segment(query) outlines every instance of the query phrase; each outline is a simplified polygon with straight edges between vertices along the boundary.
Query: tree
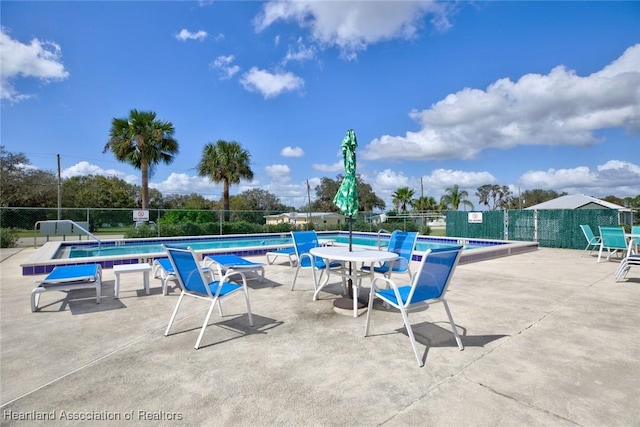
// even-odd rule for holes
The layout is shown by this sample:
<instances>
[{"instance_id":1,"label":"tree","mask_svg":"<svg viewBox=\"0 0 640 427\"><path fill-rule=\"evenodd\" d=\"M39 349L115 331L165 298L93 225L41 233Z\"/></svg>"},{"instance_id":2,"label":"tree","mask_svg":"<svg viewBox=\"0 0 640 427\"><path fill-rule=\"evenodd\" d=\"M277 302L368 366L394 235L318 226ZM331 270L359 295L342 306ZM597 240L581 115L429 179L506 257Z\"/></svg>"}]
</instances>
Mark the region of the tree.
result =
<instances>
[{"instance_id":1,"label":"tree","mask_svg":"<svg viewBox=\"0 0 640 427\"><path fill-rule=\"evenodd\" d=\"M613 195L610 195L603 198L601 199L603 200L612 203L622 206L626 206L625 205L624 199L617 197Z\"/></svg>"},{"instance_id":2,"label":"tree","mask_svg":"<svg viewBox=\"0 0 640 427\"><path fill-rule=\"evenodd\" d=\"M420 212L429 211L434 211L439 210L439 206L434 197L425 196L421 196L413 201L413 208Z\"/></svg>"},{"instance_id":3,"label":"tree","mask_svg":"<svg viewBox=\"0 0 640 427\"><path fill-rule=\"evenodd\" d=\"M225 212L225 221L229 221L229 190L231 184L239 184L241 179L253 179L254 174L250 167L250 161L251 157L250 153L246 150L236 141L230 141L219 140L214 144L209 143L204 147L201 160L196 167L199 177L207 177L215 183L223 182L223 208Z\"/></svg>"},{"instance_id":4,"label":"tree","mask_svg":"<svg viewBox=\"0 0 640 427\"><path fill-rule=\"evenodd\" d=\"M57 206L58 179L54 173L31 167L29 159L22 153L7 152L4 145L0 145L0 206L27 207L53 207Z\"/></svg>"},{"instance_id":5,"label":"tree","mask_svg":"<svg viewBox=\"0 0 640 427\"><path fill-rule=\"evenodd\" d=\"M467 190L461 190L457 184L445 189L445 194L441 198L441 204L452 210L458 210L460 205L468 207L472 210L475 209L473 203L467 200L468 194Z\"/></svg>"},{"instance_id":6,"label":"tree","mask_svg":"<svg viewBox=\"0 0 640 427\"><path fill-rule=\"evenodd\" d=\"M553 190L534 189L525 191L521 196L522 202L522 208L531 206L569 194L565 192L559 193Z\"/></svg>"},{"instance_id":7,"label":"tree","mask_svg":"<svg viewBox=\"0 0 640 427\"><path fill-rule=\"evenodd\" d=\"M189 209L206 210L214 208L214 203L211 201L196 193L192 193L189 195L171 195L163 198L163 202L162 207L166 209Z\"/></svg>"},{"instance_id":8,"label":"tree","mask_svg":"<svg viewBox=\"0 0 640 427\"><path fill-rule=\"evenodd\" d=\"M278 212L293 211L295 208L282 204L279 198L265 190L257 188L255 189L245 190L237 196L245 199L248 209L260 211L267 213Z\"/></svg>"},{"instance_id":9,"label":"tree","mask_svg":"<svg viewBox=\"0 0 640 427\"><path fill-rule=\"evenodd\" d=\"M67 208L130 208L134 207L135 201L135 187L116 177L107 177L100 175L95 176L89 175L87 176L75 176L64 180L62 184L62 195L63 205Z\"/></svg>"},{"instance_id":10,"label":"tree","mask_svg":"<svg viewBox=\"0 0 640 427\"><path fill-rule=\"evenodd\" d=\"M501 186L494 184L486 184L477 189L476 195L481 203L489 207L490 210L495 210L499 208L503 209L511 206L512 198L511 192L508 186Z\"/></svg>"},{"instance_id":11,"label":"tree","mask_svg":"<svg viewBox=\"0 0 640 427\"><path fill-rule=\"evenodd\" d=\"M395 209L403 212L407 212L407 205L412 205L413 201L414 191L408 187L401 187L396 190L392 195L392 200L394 204Z\"/></svg>"},{"instance_id":12,"label":"tree","mask_svg":"<svg viewBox=\"0 0 640 427\"><path fill-rule=\"evenodd\" d=\"M327 177L323 177L319 186L315 186L316 198L311 204L311 210L318 212L339 212L338 208L333 204L333 200L343 179L343 174L338 174L335 181ZM359 211L364 212L369 212L376 208L385 209L385 202L373 192L371 186L363 181L360 175L356 175L356 182L358 193Z\"/></svg>"},{"instance_id":13,"label":"tree","mask_svg":"<svg viewBox=\"0 0 640 427\"><path fill-rule=\"evenodd\" d=\"M148 111L140 111L132 109L128 118L113 118L110 133L110 139L105 145L103 152L111 151L118 161L129 163L135 168L141 170L141 182L142 186L141 205L142 209L147 209L149 205L149 179L153 174L155 166L161 162L169 164L174 160L174 156L178 153L178 143L173 137L175 130L172 122L156 120L156 112Z\"/></svg>"},{"instance_id":14,"label":"tree","mask_svg":"<svg viewBox=\"0 0 640 427\"><path fill-rule=\"evenodd\" d=\"M263 189L256 188L244 191L238 195L230 197L230 206L233 211L232 218L237 221L245 221L257 224L264 224L265 220L264 216L269 214L294 211L295 208L282 204L276 196Z\"/></svg>"}]
</instances>

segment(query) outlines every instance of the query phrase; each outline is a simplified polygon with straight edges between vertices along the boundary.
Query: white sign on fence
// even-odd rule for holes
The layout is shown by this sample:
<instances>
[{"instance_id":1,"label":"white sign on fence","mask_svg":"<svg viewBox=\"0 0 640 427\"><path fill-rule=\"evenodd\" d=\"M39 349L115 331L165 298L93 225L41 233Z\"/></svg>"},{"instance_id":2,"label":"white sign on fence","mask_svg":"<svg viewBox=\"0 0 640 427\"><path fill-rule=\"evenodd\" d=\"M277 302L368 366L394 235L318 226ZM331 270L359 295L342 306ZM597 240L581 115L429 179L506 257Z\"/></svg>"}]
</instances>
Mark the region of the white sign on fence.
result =
<instances>
[{"instance_id":1,"label":"white sign on fence","mask_svg":"<svg viewBox=\"0 0 640 427\"><path fill-rule=\"evenodd\" d=\"M133 213L133 220L136 221L148 221L149 219L149 211L147 210L134 210Z\"/></svg>"},{"instance_id":2,"label":"white sign on fence","mask_svg":"<svg viewBox=\"0 0 640 427\"><path fill-rule=\"evenodd\" d=\"M482 212L469 212L468 217L468 223L482 223L483 221L483 217Z\"/></svg>"}]
</instances>

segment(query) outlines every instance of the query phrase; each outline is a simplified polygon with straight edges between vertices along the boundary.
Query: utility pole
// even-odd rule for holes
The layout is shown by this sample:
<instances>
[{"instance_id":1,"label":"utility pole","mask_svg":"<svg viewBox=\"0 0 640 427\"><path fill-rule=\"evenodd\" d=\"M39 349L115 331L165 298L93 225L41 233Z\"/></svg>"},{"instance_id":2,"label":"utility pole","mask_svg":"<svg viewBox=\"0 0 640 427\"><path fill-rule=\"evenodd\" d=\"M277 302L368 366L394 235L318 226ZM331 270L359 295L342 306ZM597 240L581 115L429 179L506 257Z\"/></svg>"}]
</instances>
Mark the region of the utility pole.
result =
<instances>
[{"instance_id":1,"label":"utility pole","mask_svg":"<svg viewBox=\"0 0 640 427\"><path fill-rule=\"evenodd\" d=\"M307 178L306 183L308 199L307 220L307 226L306 228L308 231L310 222L311 214L311 210L310 212L311 207L310 192L310 186Z\"/></svg>"},{"instance_id":2,"label":"utility pole","mask_svg":"<svg viewBox=\"0 0 640 427\"><path fill-rule=\"evenodd\" d=\"M60 160L60 156L61 155L57 154L57 160L58 182L58 200L57 198L58 204L57 219L61 221L61 209L62 205L61 198L61 171Z\"/></svg>"}]
</instances>

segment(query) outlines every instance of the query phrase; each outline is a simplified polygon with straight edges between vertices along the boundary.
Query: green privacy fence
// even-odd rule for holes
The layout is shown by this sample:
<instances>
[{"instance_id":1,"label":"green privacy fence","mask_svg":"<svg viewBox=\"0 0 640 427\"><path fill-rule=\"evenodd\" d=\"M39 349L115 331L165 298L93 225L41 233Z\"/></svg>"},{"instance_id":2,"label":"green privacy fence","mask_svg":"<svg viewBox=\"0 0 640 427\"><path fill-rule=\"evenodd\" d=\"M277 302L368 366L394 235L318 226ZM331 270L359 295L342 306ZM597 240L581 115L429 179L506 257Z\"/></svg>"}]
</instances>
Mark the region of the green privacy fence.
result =
<instances>
[{"instance_id":1,"label":"green privacy fence","mask_svg":"<svg viewBox=\"0 0 640 427\"><path fill-rule=\"evenodd\" d=\"M579 225L588 223L597 236L599 226L615 226L632 223L630 216L621 221L618 211L606 209L579 209L577 210L519 210L474 212L452 211L416 215L410 214L382 219L379 215L358 213L359 220L366 226L361 231L376 231L389 223L379 221L391 221L407 230L420 230L426 225L434 226L440 222L444 214L446 219L446 235L452 237L524 241L536 241L542 247L582 249L587 245ZM88 223L91 232L100 231L105 232L112 228L133 227L132 209L63 209L59 212L54 208L10 208L2 207L0 211L0 225L2 229L15 229L32 230L37 221L55 220L59 218ZM189 223L208 223L211 227L206 234L225 234L243 232L259 232L252 225L259 226L260 231L275 232L285 231L275 226L265 226L265 215L278 212L252 211L230 211L230 220L245 226L245 231L227 227L222 221L223 211L173 210L149 209L149 219L158 223L162 219L178 216L174 222ZM472 221L470 215L475 215Z\"/></svg>"},{"instance_id":2,"label":"green privacy fence","mask_svg":"<svg viewBox=\"0 0 640 427\"><path fill-rule=\"evenodd\" d=\"M587 223L598 236L598 226L621 226L618 211L607 209L579 209L577 210L518 210L475 212L449 211L446 216L446 236L523 241L537 241L540 247L583 249L586 245L586 240L579 226ZM476 219L472 218L475 213Z\"/></svg>"}]
</instances>

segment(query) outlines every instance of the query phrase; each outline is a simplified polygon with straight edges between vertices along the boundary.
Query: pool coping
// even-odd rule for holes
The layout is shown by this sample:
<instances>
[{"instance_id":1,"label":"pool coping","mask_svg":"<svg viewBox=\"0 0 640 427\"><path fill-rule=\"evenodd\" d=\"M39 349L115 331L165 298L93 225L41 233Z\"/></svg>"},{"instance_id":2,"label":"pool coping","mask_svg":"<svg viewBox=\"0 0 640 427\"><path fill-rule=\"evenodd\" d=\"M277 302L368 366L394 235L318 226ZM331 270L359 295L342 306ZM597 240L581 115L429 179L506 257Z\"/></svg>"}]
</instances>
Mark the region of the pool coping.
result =
<instances>
[{"instance_id":1,"label":"pool coping","mask_svg":"<svg viewBox=\"0 0 640 427\"><path fill-rule=\"evenodd\" d=\"M137 264L146 262L151 263L158 258L166 258L166 252L147 253L137 256L133 254L128 254L100 257L99 261L93 257L57 259L53 258L61 246L70 244L64 241L56 241L46 243L27 259L21 266L23 276L47 274L57 266L80 265L99 263L103 269L111 269L115 265ZM538 242L446 237L419 235L418 242L446 243L468 245L477 242L487 246L463 252L459 262L463 264L513 255L538 250ZM258 256L263 255L267 252L293 246L293 244L278 244L272 245L251 246L242 248L226 248L195 250L202 257L213 254L235 254L239 256ZM127 239L115 239L103 241L110 244L125 241L145 242L170 241L174 242L200 240L210 240L216 238L255 238L256 234L234 234L230 235L165 237L161 238ZM285 238L290 237L290 233L264 233L259 236ZM354 232L354 235L362 237L377 237L379 233L365 232ZM413 259L419 261L425 251L414 251ZM95 242L73 242L74 245L95 245ZM336 231L329 232L317 232L319 237L329 234L335 235ZM349 232L336 232L342 236ZM345 245L336 241L335 245Z\"/></svg>"}]
</instances>

